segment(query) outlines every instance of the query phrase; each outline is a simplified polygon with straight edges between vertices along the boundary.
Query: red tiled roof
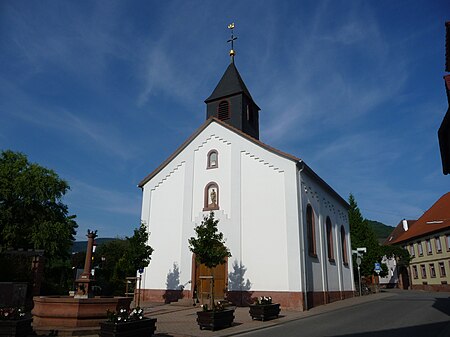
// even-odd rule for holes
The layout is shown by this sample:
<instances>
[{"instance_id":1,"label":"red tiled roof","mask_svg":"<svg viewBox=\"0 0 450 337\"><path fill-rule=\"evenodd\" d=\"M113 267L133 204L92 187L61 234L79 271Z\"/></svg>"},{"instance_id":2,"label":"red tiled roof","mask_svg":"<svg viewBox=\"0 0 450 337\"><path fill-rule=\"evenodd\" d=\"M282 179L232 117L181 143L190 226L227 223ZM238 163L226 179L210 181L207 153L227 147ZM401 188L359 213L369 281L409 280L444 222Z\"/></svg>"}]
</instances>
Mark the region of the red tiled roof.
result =
<instances>
[{"instance_id":1,"label":"red tiled roof","mask_svg":"<svg viewBox=\"0 0 450 337\"><path fill-rule=\"evenodd\" d=\"M444 195L419 218L409 230L400 234L397 238L390 241L390 244L404 242L416 238L427 235L450 228L450 191ZM398 226L393 233L397 230ZM402 226L401 222L399 226Z\"/></svg>"},{"instance_id":2,"label":"red tiled roof","mask_svg":"<svg viewBox=\"0 0 450 337\"><path fill-rule=\"evenodd\" d=\"M392 232L384 242L383 245L390 245L397 242L398 238L405 233L405 231L403 227L403 220L399 222L399 223L394 229ZM408 231L415 224L417 220L406 220L408 225Z\"/></svg>"}]
</instances>

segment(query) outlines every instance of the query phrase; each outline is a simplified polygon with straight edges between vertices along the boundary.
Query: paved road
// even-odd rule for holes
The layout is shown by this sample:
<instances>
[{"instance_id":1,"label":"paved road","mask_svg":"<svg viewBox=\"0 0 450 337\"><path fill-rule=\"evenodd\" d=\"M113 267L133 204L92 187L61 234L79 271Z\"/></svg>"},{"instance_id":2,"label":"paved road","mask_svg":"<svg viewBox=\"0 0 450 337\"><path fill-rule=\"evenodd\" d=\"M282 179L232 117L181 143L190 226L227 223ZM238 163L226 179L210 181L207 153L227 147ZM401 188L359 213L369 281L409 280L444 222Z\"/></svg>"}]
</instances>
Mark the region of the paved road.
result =
<instances>
[{"instance_id":1,"label":"paved road","mask_svg":"<svg viewBox=\"0 0 450 337\"><path fill-rule=\"evenodd\" d=\"M349 307L286 323L282 325L241 335L260 337L270 336L295 337L299 336L310 337L344 337L379 337L383 336L396 337L421 337L425 336L450 337L450 293L436 293L409 291L394 291L392 296L378 300Z\"/></svg>"}]
</instances>

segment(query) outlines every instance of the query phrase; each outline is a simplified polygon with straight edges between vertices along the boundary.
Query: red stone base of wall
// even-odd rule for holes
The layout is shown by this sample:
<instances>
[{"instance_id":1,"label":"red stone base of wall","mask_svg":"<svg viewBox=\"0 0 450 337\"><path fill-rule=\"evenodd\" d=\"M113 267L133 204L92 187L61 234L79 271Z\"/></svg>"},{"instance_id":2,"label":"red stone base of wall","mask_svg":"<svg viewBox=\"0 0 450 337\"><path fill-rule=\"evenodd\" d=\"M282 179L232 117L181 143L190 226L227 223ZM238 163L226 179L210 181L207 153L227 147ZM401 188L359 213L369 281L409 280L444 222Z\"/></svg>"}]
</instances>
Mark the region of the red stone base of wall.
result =
<instances>
[{"instance_id":1,"label":"red stone base of wall","mask_svg":"<svg viewBox=\"0 0 450 337\"><path fill-rule=\"evenodd\" d=\"M429 285L431 284L423 285L417 285L413 284L410 289L417 290L431 291L438 292L450 292L450 285L448 284L435 284Z\"/></svg>"},{"instance_id":2,"label":"red stone base of wall","mask_svg":"<svg viewBox=\"0 0 450 337\"><path fill-rule=\"evenodd\" d=\"M253 303L255 298L263 296L271 296L274 303L280 303L281 307L285 309L298 310L302 311L317 306L353 297L354 295L353 291L337 292L308 292L307 309L305 304L304 294L301 292L264 291L228 291L226 294L226 299L237 306L247 306ZM142 289L141 294L141 302L150 302L169 303L181 299L192 298L192 293L188 290L181 291L152 289Z\"/></svg>"},{"instance_id":3,"label":"red stone base of wall","mask_svg":"<svg viewBox=\"0 0 450 337\"><path fill-rule=\"evenodd\" d=\"M184 298L192 298L191 291L187 290L174 290L152 289L141 289L141 302L169 303L177 301Z\"/></svg>"},{"instance_id":4,"label":"red stone base of wall","mask_svg":"<svg viewBox=\"0 0 450 337\"><path fill-rule=\"evenodd\" d=\"M308 292L307 295L307 305L308 309L318 306L353 297L354 295L353 291L346 291L342 292L338 291L332 291L328 292Z\"/></svg>"}]
</instances>

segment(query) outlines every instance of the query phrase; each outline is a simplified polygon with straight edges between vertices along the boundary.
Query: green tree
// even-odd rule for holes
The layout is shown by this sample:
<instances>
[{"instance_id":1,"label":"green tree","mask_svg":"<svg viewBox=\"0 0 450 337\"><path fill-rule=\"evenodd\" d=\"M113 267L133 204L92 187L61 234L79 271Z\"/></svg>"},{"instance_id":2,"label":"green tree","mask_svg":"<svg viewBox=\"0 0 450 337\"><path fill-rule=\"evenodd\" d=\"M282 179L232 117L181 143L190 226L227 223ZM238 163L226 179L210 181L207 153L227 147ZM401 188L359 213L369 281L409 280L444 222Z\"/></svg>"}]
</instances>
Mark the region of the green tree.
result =
<instances>
[{"instance_id":1,"label":"green tree","mask_svg":"<svg viewBox=\"0 0 450 337\"><path fill-rule=\"evenodd\" d=\"M118 238L103 244L99 246L95 253L95 258L94 265L98 267L97 277L96 275L97 283L102 287L103 295L123 295L125 288L126 277L132 277L136 276L137 270L148 266L151 260L151 256L153 252L153 248L148 245L149 234L145 225L141 224L139 228L134 229L134 236L123 239Z\"/></svg>"},{"instance_id":2,"label":"green tree","mask_svg":"<svg viewBox=\"0 0 450 337\"><path fill-rule=\"evenodd\" d=\"M128 276L136 275L136 271L140 269L148 266L151 260L151 256L154 250L151 246L148 245L149 233L145 225L142 222L139 228L134 229L134 235L131 237L126 237L128 244L128 248L123 258L126 262L127 268L126 272Z\"/></svg>"},{"instance_id":3,"label":"green tree","mask_svg":"<svg viewBox=\"0 0 450 337\"><path fill-rule=\"evenodd\" d=\"M68 261L70 248L74 239L77 226L74 215L69 215L68 208L61 200L70 188L67 182L63 180L52 170L41 166L35 163L30 163L24 154L7 150L0 153L0 246L5 248L20 249L31 249L44 250L47 263L45 275L47 280L53 278L61 283L60 273L61 269L70 268ZM57 269L58 276L54 275Z\"/></svg>"},{"instance_id":4,"label":"green tree","mask_svg":"<svg viewBox=\"0 0 450 337\"><path fill-rule=\"evenodd\" d=\"M228 249L224 244L223 233L219 232L217 225L218 225L219 221L214 219L214 212L211 211L209 216L205 216L201 224L194 228L197 237L192 237L188 240L189 244L189 249L194 253L198 263L203 264L211 270L211 275L213 276L212 283L212 291L210 296L211 300L211 307L214 307L214 275L213 270L217 265L226 263L226 257L231 257L231 254Z\"/></svg>"},{"instance_id":5,"label":"green tree","mask_svg":"<svg viewBox=\"0 0 450 337\"><path fill-rule=\"evenodd\" d=\"M375 262L381 262L382 253L375 234L369 225L367 219L364 219L359 209L356 201L353 195L350 193L349 200L350 208L348 213L349 219L351 240L352 250L363 247L367 248L367 252L363 256L360 268L361 274L363 276L369 276L374 274L374 266ZM358 275L356 259L353 259L353 265L355 278Z\"/></svg>"}]
</instances>

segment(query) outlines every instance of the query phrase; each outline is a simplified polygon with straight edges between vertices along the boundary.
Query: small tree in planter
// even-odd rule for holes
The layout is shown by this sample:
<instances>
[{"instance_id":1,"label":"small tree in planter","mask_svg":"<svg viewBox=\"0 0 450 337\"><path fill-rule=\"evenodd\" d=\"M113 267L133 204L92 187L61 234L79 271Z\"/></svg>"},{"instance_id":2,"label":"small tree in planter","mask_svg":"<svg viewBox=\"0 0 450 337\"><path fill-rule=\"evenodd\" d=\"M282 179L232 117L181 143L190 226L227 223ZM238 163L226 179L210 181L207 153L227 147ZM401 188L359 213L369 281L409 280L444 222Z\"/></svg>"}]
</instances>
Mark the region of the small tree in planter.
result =
<instances>
[{"instance_id":1,"label":"small tree in planter","mask_svg":"<svg viewBox=\"0 0 450 337\"><path fill-rule=\"evenodd\" d=\"M219 221L214 219L214 212L210 212L209 216L205 216L201 224L194 228L197 237L192 237L188 240L189 244L189 249L194 253L198 263L203 264L211 270L212 282L210 297L210 311L212 311L210 318L214 320L216 309L223 310L223 306L216 307L214 300L214 272L213 268L220 264L224 264L231 255L228 249L224 244L223 233L219 232L217 225ZM232 320L223 324L219 323L206 323L201 316L205 316L200 311L198 314L198 321L201 328L209 326L213 329L226 324L231 325ZM233 319L235 317L231 315Z\"/></svg>"}]
</instances>

